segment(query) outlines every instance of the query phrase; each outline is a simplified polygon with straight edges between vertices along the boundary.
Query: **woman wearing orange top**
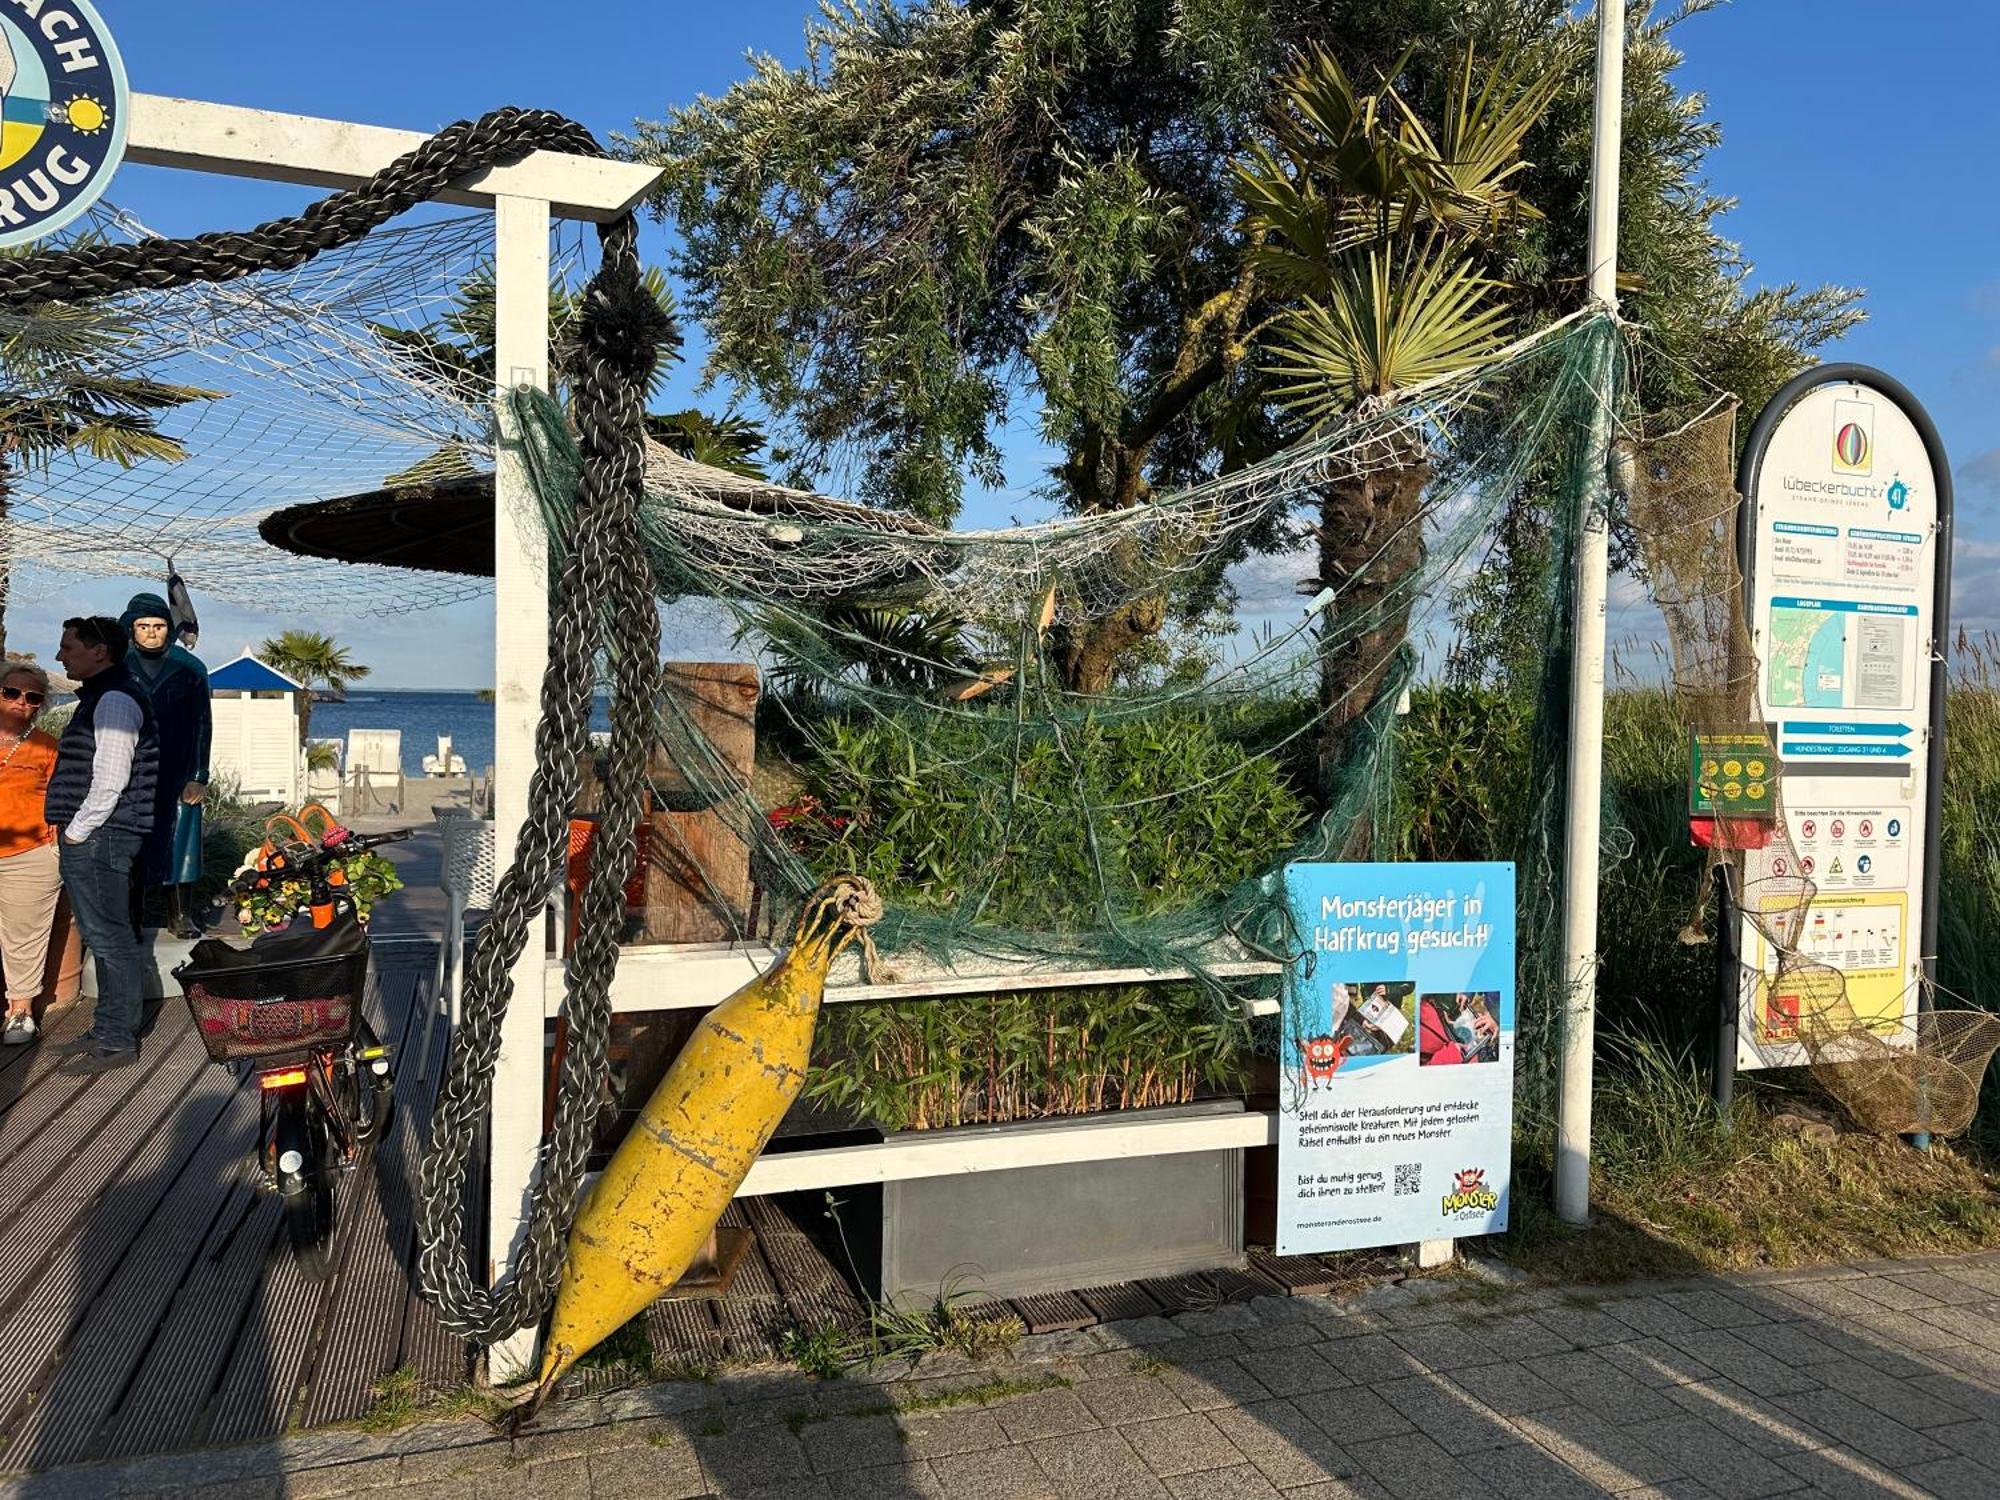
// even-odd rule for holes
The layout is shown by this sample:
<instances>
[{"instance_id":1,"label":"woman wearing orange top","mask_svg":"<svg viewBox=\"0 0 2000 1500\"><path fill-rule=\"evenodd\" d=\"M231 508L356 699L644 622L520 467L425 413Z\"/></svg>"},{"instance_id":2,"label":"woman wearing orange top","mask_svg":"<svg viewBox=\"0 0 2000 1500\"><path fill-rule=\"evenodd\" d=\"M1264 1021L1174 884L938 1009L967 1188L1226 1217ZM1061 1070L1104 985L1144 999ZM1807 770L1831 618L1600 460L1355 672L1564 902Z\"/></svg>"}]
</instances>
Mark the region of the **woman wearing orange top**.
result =
<instances>
[{"instance_id":1,"label":"woman wearing orange top","mask_svg":"<svg viewBox=\"0 0 2000 1500\"><path fill-rule=\"evenodd\" d=\"M4 958L7 1012L0 1042L17 1046L33 1041L38 1028L31 1009L40 992L61 885L54 829L44 819L44 798L56 758L57 740L32 726L49 697L49 679L43 670L29 663L8 662L0 679L0 958Z\"/></svg>"}]
</instances>

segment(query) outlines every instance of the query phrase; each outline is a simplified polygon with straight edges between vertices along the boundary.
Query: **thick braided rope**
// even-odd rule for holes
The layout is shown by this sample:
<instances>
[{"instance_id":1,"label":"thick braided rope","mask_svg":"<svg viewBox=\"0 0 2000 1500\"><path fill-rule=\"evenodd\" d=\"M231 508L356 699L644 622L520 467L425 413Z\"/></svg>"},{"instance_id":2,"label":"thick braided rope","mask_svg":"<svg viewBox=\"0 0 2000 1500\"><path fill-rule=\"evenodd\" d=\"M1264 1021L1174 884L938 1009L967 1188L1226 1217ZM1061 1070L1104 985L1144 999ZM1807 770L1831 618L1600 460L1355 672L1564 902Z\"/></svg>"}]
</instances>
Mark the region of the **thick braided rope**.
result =
<instances>
[{"instance_id":1,"label":"thick braided rope","mask_svg":"<svg viewBox=\"0 0 2000 1500\"><path fill-rule=\"evenodd\" d=\"M354 242L415 205L430 200L465 175L483 168L514 164L540 148L596 157L605 153L583 126L551 111L504 108L475 120L451 124L360 186L328 196L294 217L271 221L250 230L216 232L185 239L154 239L48 252L0 262L0 302L17 306L47 301L83 301L116 296L137 289L164 289L198 283L221 283L259 272L295 268L325 250Z\"/></svg>"},{"instance_id":2,"label":"thick braided rope","mask_svg":"<svg viewBox=\"0 0 2000 1500\"><path fill-rule=\"evenodd\" d=\"M553 1293L592 1138L609 1030L608 988L618 957L617 934L628 870L613 851L630 848L642 801L659 654L653 580L641 557L637 524L643 477L643 383L592 357L579 377L574 401L583 458L576 527L552 600L550 672L544 683L529 807L513 867L496 888L494 905L468 963L466 1004L434 1115L431 1148L421 1166L418 1275L447 1328L489 1344L540 1319ZM567 853L567 809L573 806L595 675L590 641L608 638L613 675L612 738L596 857L584 890L563 1013L569 1027L554 1120L511 1275L490 1289L473 1280L463 1228L465 1171L477 1122L487 1106L513 969ZM585 309L586 327L600 313L597 287L619 281L637 287L636 228L628 222L622 233L605 235L603 264Z\"/></svg>"},{"instance_id":3,"label":"thick braided rope","mask_svg":"<svg viewBox=\"0 0 2000 1500\"><path fill-rule=\"evenodd\" d=\"M603 261L586 294L584 324L588 359L574 397L584 459L574 529L551 598L550 658L543 682L527 820L468 964L466 993L420 1174L418 1276L449 1329L488 1344L538 1319L551 1299L590 1141L609 1028L608 988L617 962L616 924L625 872L617 858L598 858L585 892L563 1012L570 1029L554 1131L545 1149L513 1273L491 1289L474 1282L465 1231L467 1170L478 1125L488 1107L514 965L526 947L567 857L567 814L576 801L578 759L587 739L598 640L608 643L614 675L613 737L598 848L629 848L641 807L658 660L654 590L637 524L643 472L643 405L658 342L640 286L636 222L629 216L602 227ZM58 251L0 261L0 307L86 301L293 268L326 250L351 243L478 169L511 164L542 148L597 157L603 150L582 126L552 112L508 108L447 127L356 189L330 195L301 214L244 231Z\"/></svg>"}]
</instances>

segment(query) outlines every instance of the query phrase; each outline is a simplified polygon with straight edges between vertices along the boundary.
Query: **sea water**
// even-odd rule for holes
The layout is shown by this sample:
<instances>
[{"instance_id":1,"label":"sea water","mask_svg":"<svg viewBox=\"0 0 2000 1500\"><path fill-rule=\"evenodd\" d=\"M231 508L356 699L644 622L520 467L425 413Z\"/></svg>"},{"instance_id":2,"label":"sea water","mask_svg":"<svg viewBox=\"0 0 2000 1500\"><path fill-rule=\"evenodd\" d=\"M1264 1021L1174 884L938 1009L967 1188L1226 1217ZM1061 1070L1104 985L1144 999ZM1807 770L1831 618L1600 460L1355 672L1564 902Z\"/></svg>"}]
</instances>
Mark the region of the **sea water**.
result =
<instances>
[{"instance_id":1,"label":"sea water","mask_svg":"<svg viewBox=\"0 0 2000 1500\"><path fill-rule=\"evenodd\" d=\"M407 776L422 776L422 758L436 754L438 737L450 735L453 754L462 759L468 772L481 776L494 760L494 705L475 691L410 691L363 689L351 690L345 702L319 702L313 706L309 735L315 739L338 739L344 743L351 728L400 730L402 771ZM605 706L601 698L594 707L593 730L608 730Z\"/></svg>"}]
</instances>

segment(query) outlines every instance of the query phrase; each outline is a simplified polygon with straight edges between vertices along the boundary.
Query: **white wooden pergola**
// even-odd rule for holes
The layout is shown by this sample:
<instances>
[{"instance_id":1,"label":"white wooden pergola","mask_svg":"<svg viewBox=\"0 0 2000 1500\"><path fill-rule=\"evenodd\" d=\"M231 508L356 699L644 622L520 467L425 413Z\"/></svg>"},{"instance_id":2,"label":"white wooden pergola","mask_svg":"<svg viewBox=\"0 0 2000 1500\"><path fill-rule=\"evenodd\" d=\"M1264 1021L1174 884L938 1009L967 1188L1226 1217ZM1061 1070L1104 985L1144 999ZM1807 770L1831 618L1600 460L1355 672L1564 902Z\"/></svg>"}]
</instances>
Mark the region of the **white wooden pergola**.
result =
<instances>
[{"instance_id":1,"label":"white wooden pergola","mask_svg":"<svg viewBox=\"0 0 2000 1500\"><path fill-rule=\"evenodd\" d=\"M548 294L552 226L556 218L605 223L631 211L658 180L658 171L641 165L540 151L517 164L469 174L440 199L493 212L496 295L496 370L503 385L548 388ZM131 101L126 160L137 163L325 188L356 187L429 138L422 133L161 96L134 94ZM548 657L547 540L534 492L520 455L502 445L496 456L495 697L494 802L496 859L505 867L526 813L542 678ZM548 957L537 933L514 973L514 1000L505 1022L491 1122L489 1235L495 1276L504 1273L521 1233L541 1131ZM534 1349L532 1332L494 1351L497 1378L524 1374Z\"/></svg>"},{"instance_id":2,"label":"white wooden pergola","mask_svg":"<svg viewBox=\"0 0 2000 1500\"><path fill-rule=\"evenodd\" d=\"M1003 1133L801 1151L761 1160L741 1191L764 1194L1066 1163L1251 1148L1276 1143L1279 1126L1270 1111L1230 1115L1017 1126ZM513 166L472 173L443 196L443 201L491 210L497 292L496 367L504 386L548 386L548 285L551 225L556 218L603 223L632 209L659 180L654 168L542 151ZM427 138L419 133L151 95L133 96L127 159L151 165L333 188L360 184ZM495 685L495 856L505 867L526 812L542 677L548 660L547 541L524 462L503 443L496 456ZM533 939L517 966L494 1088L489 1159L491 1275L503 1275L518 1244L541 1139L548 1028L564 993L558 922ZM611 996L618 1012L711 1007L776 959L768 946L734 944L633 948L624 953ZM965 973L908 963L895 983L862 983L851 961L835 973L828 1003L921 998L1186 979L1188 971L1015 969ZM494 1349L491 1374L496 1383L525 1377L532 1369L534 1335L529 1331ZM1223 977L1274 976L1279 965L1220 952L1204 968ZM1450 1240L1420 1246L1425 1265L1450 1255ZM1269 1014L1276 1001L1250 1007Z\"/></svg>"}]
</instances>

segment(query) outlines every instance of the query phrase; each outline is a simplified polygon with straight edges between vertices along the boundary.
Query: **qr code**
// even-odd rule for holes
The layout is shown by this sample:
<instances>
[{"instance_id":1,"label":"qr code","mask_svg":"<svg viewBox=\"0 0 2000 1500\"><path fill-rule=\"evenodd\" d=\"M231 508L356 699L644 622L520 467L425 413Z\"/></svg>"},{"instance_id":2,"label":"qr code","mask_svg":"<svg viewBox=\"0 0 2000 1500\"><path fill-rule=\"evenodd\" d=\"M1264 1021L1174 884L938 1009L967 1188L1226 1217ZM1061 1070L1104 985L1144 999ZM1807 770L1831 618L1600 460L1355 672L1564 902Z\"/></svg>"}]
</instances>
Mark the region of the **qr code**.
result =
<instances>
[{"instance_id":1,"label":"qr code","mask_svg":"<svg viewBox=\"0 0 2000 1500\"><path fill-rule=\"evenodd\" d=\"M1417 1163L1397 1164L1394 1169L1393 1196L1417 1196L1421 1191L1422 1167Z\"/></svg>"}]
</instances>

